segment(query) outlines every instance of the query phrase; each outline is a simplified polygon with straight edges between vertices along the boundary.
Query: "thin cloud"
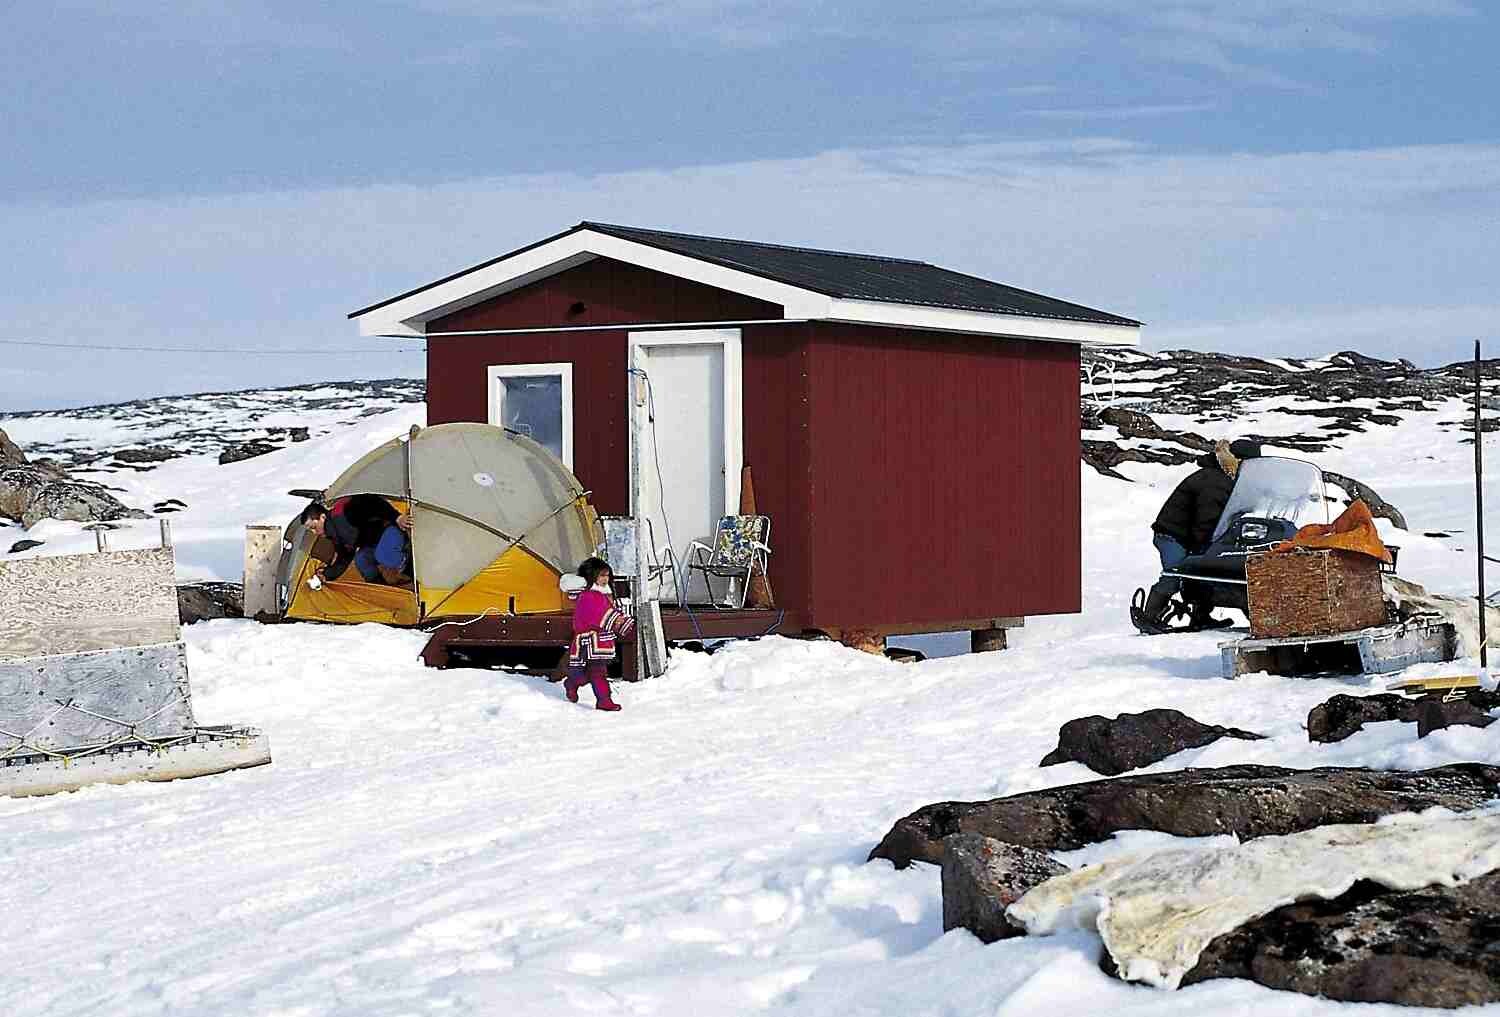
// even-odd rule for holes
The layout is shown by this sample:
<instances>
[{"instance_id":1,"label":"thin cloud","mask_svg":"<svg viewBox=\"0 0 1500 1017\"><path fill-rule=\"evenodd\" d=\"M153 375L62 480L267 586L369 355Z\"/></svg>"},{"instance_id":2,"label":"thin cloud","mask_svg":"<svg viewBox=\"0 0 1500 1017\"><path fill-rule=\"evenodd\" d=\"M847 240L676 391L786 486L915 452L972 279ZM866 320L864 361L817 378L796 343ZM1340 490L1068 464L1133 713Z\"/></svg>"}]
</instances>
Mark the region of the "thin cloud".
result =
<instances>
[{"instance_id":1,"label":"thin cloud","mask_svg":"<svg viewBox=\"0 0 1500 1017\"><path fill-rule=\"evenodd\" d=\"M1019 115L1041 119L1064 120L1126 120L1190 114L1212 111L1218 108L1214 103L1178 103L1095 108L1030 109L1019 111Z\"/></svg>"}]
</instances>

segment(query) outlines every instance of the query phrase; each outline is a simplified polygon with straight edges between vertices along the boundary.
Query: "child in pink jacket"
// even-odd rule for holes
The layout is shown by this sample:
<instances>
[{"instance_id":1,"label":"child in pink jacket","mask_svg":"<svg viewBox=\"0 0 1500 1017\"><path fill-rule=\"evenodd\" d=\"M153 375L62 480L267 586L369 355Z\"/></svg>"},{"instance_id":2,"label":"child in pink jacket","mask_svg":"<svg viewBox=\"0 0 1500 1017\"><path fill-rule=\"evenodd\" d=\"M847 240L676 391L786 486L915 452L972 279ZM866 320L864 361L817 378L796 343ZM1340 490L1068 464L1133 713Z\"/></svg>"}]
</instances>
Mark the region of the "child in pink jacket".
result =
<instances>
[{"instance_id":1,"label":"child in pink jacket","mask_svg":"<svg viewBox=\"0 0 1500 1017\"><path fill-rule=\"evenodd\" d=\"M578 573L590 586L577 596L573 622L574 635L571 643L567 678L564 683L565 696L572 702L578 702L578 690L586 683L591 685L596 699L596 709L613 712L622 708L612 700L607 674L609 664L615 656L617 638L631 636L635 621L618 609L611 586L612 574L607 563L598 558L589 558L579 566Z\"/></svg>"}]
</instances>

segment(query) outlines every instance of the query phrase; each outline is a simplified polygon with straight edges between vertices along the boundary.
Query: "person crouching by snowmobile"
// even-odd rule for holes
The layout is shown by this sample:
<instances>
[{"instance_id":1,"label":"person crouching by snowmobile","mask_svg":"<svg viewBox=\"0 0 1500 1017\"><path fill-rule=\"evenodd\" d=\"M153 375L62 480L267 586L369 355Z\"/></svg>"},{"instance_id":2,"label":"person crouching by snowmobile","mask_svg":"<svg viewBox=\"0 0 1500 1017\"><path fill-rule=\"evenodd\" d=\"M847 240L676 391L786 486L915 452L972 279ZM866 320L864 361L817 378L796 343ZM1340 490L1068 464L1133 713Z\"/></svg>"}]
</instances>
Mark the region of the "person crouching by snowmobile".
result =
<instances>
[{"instance_id":1,"label":"person crouching by snowmobile","mask_svg":"<svg viewBox=\"0 0 1500 1017\"><path fill-rule=\"evenodd\" d=\"M578 703L578 692L585 683L591 685L596 701L596 709L613 712L622 709L612 698L608 678L608 666L615 656L617 638L628 638L634 630L634 620L619 610L611 585L612 575L609 565L601 559L592 556L580 565L578 573L589 585L577 595L573 624L574 634L570 648L567 677L564 683L565 694L570 702Z\"/></svg>"},{"instance_id":2,"label":"person crouching by snowmobile","mask_svg":"<svg viewBox=\"0 0 1500 1017\"><path fill-rule=\"evenodd\" d=\"M1154 544L1159 554L1163 571L1173 570L1189 556L1203 553L1209 546L1221 515L1228 501L1241 459L1259 457L1261 449L1258 443L1243 439L1232 442L1221 440L1197 461L1198 469L1177 486L1164 504L1152 526ZM1145 631L1166 632L1171 599L1181 588L1181 581L1164 575L1152 586L1136 621ZM1195 599L1190 605L1189 629L1221 628L1233 623L1229 620L1212 617L1212 600Z\"/></svg>"}]
</instances>

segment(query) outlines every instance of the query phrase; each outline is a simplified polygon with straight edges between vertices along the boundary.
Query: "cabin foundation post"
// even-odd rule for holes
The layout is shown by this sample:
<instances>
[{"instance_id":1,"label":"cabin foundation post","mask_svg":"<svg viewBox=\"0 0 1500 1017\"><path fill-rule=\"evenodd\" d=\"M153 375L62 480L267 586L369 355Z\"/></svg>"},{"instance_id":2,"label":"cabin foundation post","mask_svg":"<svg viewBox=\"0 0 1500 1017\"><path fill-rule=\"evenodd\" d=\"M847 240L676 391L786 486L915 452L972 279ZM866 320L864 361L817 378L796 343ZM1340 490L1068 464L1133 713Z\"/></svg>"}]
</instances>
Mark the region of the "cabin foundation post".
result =
<instances>
[{"instance_id":1,"label":"cabin foundation post","mask_svg":"<svg viewBox=\"0 0 1500 1017\"><path fill-rule=\"evenodd\" d=\"M1024 627L1024 617L992 619L993 624L989 627L971 630L971 653L983 653L1008 649L1007 629Z\"/></svg>"}]
</instances>

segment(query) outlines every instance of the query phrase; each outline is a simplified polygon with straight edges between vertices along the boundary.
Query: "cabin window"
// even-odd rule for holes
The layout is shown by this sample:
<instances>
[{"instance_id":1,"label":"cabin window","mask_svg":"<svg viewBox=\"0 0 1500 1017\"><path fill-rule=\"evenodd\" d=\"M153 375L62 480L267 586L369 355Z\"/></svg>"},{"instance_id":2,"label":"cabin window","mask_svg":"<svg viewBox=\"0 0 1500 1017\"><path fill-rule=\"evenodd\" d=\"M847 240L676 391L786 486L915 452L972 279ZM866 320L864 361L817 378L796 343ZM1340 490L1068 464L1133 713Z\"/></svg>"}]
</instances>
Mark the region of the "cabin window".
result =
<instances>
[{"instance_id":1,"label":"cabin window","mask_svg":"<svg viewBox=\"0 0 1500 1017\"><path fill-rule=\"evenodd\" d=\"M547 363L543 364L496 365L488 367L489 401L489 422L529 436L558 456L569 468L573 469L573 395L571 363Z\"/></svg>"}]
</instances>

